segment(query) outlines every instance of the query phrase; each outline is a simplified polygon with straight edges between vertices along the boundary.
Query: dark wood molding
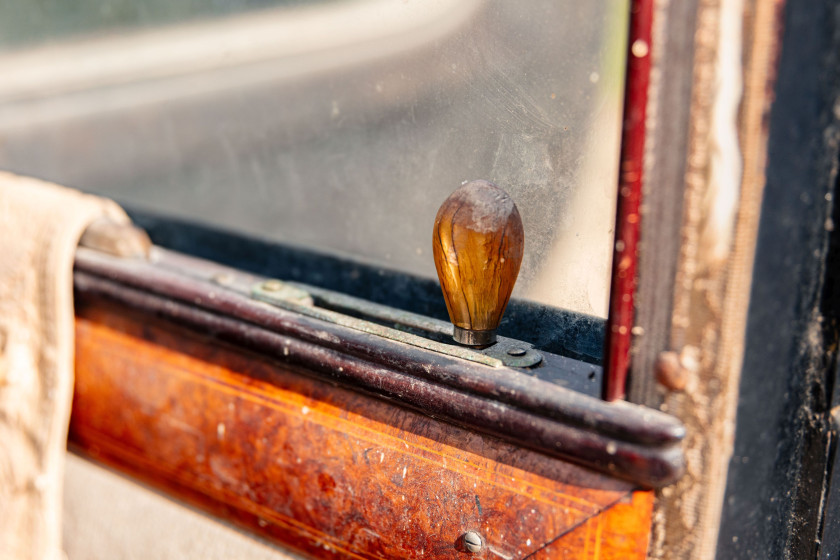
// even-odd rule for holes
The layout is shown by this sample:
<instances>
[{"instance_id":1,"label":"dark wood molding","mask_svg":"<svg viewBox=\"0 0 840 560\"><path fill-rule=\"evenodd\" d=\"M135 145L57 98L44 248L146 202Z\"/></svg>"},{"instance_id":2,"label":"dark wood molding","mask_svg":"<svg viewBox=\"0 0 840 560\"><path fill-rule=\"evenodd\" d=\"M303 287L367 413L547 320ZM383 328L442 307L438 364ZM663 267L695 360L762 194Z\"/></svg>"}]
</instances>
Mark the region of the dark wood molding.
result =
<instances>
[{"instance_id":1,"label":"dark wood molding","mask_svg":"<svg viewBox=\"0 0 840 560\"><path fill-rule=\"evenodd\" d=\"M666 485L680 476L683 462L680 442L685 430L677 420L660 412L623 402L608 403L529 375L529 370L487 367L288 312L250 298L250 289L260 278L197 259L155 248L150 260L117 258L81 248L76 258L75 285L78 305L97 300L106 300L162 318L225 343L244 348L278 362L293 365L301 371L465 427L648 486ZM573 370L568 359L547 355L542 367Z\"/></svg>"},{"instance_id":2,"label":"dark wood molding","mask_svg":"<svg viewBox=\"0 0 840 560\"><path fill-rule=\"evenodd\" d=\"M215 226L202 225L187 220L153 214L128 206L127 210L134 224L146 231L155 245L185 254L208 260L257 275L271 276L330 290L368 301L442 320L448 320L448 314L438 281L307 248L268 241ZM538 349L601 366L603 357L605 321L600 318L512 297L498 331L499 335L528 341Z\"/></svg>"}]
</instances>

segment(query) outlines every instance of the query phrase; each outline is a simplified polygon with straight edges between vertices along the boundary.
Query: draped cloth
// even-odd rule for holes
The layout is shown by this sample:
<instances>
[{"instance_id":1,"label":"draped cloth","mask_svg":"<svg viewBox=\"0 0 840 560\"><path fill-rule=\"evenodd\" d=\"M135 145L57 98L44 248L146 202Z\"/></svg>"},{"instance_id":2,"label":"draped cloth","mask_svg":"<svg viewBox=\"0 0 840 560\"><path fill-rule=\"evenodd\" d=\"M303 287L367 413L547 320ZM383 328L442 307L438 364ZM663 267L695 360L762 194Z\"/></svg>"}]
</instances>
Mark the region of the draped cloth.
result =
<instances>
[{"instance_id":1,"label":"draped cloth","mask_svg":"<svg viewBox=\"0 0 840 560\"><path fill-rule=\"evenodd\" d=\"M69 557L73 559L130 560L152 558L167 560L246 558L253 560L297 560L297 555L260 541L99 466L65 453L73 389L74 349L73 265L75 250L83 231L96 220L111 225L129 224L127 216L115 203L42 181L0 172L0 560L55 560ZM98 239L98 246L105 251L131 252L130 238ZM89 229L84 239L92 242L105 228Z\"/></svg>"},{"instance_id":2,"label":"draped cloth","mask_svg":"<svg viewBox=\"0 0 840 560\"><path fill-rule=\"evenodd\" d=\"M128 217L115 203L42 181L0 172L0 559L61 559L62 497L66 442L73 388L74 318L72 273L75 249L83 230L96 219L105 218L117 223L128 223Z\"/></svg>"}]
</instances>

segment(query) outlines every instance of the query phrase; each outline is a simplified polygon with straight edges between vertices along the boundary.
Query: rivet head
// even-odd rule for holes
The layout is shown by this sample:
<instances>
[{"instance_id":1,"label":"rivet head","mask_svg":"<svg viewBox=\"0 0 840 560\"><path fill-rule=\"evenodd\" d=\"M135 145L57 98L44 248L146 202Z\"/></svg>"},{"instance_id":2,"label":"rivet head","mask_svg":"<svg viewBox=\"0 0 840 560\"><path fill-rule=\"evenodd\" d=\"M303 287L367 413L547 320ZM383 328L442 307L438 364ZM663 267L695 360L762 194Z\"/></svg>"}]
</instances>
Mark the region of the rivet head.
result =
<instances>
[{"instance_id":1,"label":"rivet head","mask_svg":"<svg viewBox=\"0 0 840 560\"><path fill-rule=\"evenodd\" d=\"M524 356L527 352L527 350L523 348L519 347L512 347L514 348L510 348L507 352L508 355L516 357L520 356Z\"/></svg>"},{"instance_id":2,"label":"rivet head","mask_svg":"<svg viewBox=\"0 0 840 560\"><path fill-rule=\"evenodd\" d=\"M478 532L474 531L468 531L463 535L462 539L464 547L468 552L473 553L477 553L481 551L483 547L483 540L481 536Z\"/></svg>"},{"instance_id":3,"label":"rivet head","mask_svg":"<svg viewBox=\"0 0 840 560\"><path fill-rule=\"evenodd\" d=\"M263 290L271 292L275 292L281 290L284 285L281 281L277 280L269 280L264 282L262 286Z\"/></svg>"}]
</instances>

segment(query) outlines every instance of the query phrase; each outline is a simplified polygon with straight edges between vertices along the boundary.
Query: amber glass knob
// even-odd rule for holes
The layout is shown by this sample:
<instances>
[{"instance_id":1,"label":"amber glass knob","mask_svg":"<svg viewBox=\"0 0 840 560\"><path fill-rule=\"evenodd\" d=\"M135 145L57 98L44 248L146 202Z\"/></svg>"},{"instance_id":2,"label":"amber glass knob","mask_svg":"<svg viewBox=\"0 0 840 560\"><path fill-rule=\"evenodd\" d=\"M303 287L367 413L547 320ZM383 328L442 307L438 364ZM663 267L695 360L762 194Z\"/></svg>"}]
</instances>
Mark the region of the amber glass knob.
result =
<instances>
[{"instance_id":1,"label":"amber glass knob","mask_svg":"<svg viewBox=\"0 0 840 560\"><path fill-rule=\"evenodd\" d=\"M495 333L507 305L518 274L523 254L524 236L522 222L516 205L505 191L488 181L476 180L463 185L452 193L444 202L437 213L433 234L433 255L450 318L455 327L453 336L457 342L472 346L486 346L495 342Z\"/></svg>"}]
</instances>

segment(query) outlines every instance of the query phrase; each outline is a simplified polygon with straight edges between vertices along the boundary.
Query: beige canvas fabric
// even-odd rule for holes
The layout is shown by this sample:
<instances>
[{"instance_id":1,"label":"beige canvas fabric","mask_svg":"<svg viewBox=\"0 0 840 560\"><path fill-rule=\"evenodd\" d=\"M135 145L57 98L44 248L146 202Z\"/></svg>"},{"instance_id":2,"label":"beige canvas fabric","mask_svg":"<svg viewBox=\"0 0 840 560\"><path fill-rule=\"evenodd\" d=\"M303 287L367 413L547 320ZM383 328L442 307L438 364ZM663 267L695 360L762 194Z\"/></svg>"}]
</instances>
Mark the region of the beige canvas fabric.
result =
<instances>
[{"instance_id":1,"label":"beige canvas fabric","mask_svg":"<svg viewBox=\"0 0 840 560\"><path fill-rule=\"evenodd\" d=\"M72 270L75 248L82 232L93 220L105 216L117 222L128 221L123 211L114 203L41 181L0 172L0 505L0 559L61 559L61 497L66 440L73 385L73 317Z\"/></svg>"},{"instance_id":2,"label":"beige canvas fabric","mask_svg":"<svg viewBox=\"0 0 840 560\"><path fill-rule=\"evenodd\" d=\"M118 475L65 453L73 385L74 343L72 270L76 245L86 226L102 217L116 224L129 222L126 215L115 203L42 181L0 172L0 560L53 560L58 559L121 560L153 558L163 560L242 558L292 560L298 556L261 542Z\"/></svg>"},{"instance_id":3,"label":"beige canvas fabric","mask_svg":"<svg viewBox=\"0 0 840 560\"><path fill-rule=\"evenodd\" d=\"M52 559L61 557L61 497L65 449L73 383L73 319L72 270L75 247L83 231L93 220L105 216L117 222L128 222L125 213L114 203L41 181L0 172L0 505L0 557L14 559Z\"/></svg>"}]
</instances>

